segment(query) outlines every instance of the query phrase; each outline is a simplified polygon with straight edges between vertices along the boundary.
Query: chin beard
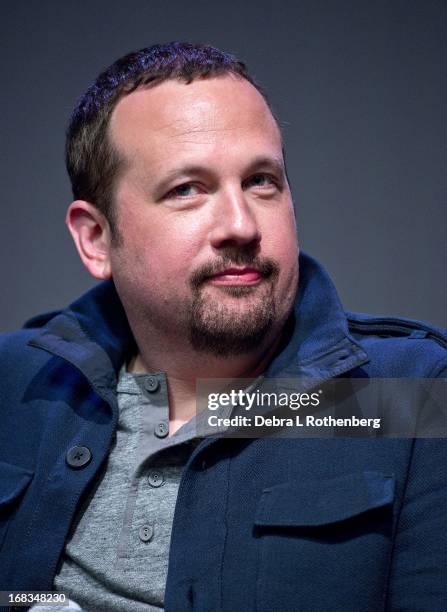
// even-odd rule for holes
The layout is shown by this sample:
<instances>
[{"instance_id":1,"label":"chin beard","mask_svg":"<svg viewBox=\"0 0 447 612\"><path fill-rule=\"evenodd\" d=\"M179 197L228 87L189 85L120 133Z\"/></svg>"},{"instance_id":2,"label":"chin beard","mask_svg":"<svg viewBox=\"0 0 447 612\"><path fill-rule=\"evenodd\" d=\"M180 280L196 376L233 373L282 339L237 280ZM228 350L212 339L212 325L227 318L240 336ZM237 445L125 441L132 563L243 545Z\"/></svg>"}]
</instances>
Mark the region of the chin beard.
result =
<instances>
[{"instance_id":1,"label":"chin beard","mask_svg":"<svg viewBox=\"0 0 447 612\"><path fill-rule=\"evenodd\" d=\"M274 283L270 281L266 291L260 291L259 287L246 287L230 286L219 289L234 298L244 301L251 293L258 291L259 295L253 296L251 305L241 304L242 308L238 310L234 299L232 306L227 305L221 301L203 295L200 291L196 290L189 315L189 331L191 344L196 351L206 352L219 357L235 356L249 353L256 349L265 338L275 319Z\"/></svg>"}]
</instances>

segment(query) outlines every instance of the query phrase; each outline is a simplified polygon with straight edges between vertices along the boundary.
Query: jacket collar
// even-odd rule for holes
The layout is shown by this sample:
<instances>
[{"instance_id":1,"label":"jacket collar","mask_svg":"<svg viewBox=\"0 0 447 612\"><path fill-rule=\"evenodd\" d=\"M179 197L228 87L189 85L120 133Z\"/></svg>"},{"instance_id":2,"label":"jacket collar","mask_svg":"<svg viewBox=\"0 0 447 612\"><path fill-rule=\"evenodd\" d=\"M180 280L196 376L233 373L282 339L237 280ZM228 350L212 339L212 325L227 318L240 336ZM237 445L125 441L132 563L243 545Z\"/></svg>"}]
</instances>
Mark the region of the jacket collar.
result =
<instances>
[{"instance_id":1,"label":"jacket collar","mask_svg":"<svg viewBox=\"0 0 447 612\"><path fill-rule=\"evenodd\" d=\"M361 345L355 341L349 333L347 318L334 285L324 268L316 260L305 253L301 253L299 261L299 286L293 312L287 323L284 336L290 339L286 345L282 345L267 371L266 375L270 377L290 378L294 377L329 378L342 374L368 361L368 356Z\"/></svg>"},{"instance_id":2,"label":"jacket collar","mask_svg":"<svg viewBox=\"0 0 447 612\"><path fill-rule=\"evenodd\" d=\"M328 378L340 375L369 360L361 346L350 336L346 317L334 286L326 272L318 262L303 252L300 256L300 273L298 293L293 312L285 327L284 339L266 373L266 377L295 377ZM67 360L85 374L101 394L109 396L110 390L115 388L117 375L121 366L137 349L125 312L112 281L106 281L99 284L70 305L67 309L50 318L29 343ZM26 327L34 327L38 319L40 323L46 319L42 317L27 322Z\"/></svg>"}]
</instances>

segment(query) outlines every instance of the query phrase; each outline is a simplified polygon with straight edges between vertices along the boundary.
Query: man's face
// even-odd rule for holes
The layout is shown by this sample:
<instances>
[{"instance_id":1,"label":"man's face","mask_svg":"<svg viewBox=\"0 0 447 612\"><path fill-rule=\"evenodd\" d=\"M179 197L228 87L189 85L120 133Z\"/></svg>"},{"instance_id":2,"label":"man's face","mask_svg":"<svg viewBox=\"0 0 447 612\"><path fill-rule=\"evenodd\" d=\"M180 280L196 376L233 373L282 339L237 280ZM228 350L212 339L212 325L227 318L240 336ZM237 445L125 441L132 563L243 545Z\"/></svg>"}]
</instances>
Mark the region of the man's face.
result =
<instances>
[{"instance_id":1,"label":"man's face","mask_svg":"<svg viewBox=\"0 0 447 612\"><path fill-rule=\"evenodd\" d=\"M111 117L109 137L125 162L116 185L114 203L120 240L109 247L112 275L130 322L170 337L187 338L195 349L219 355L240 354L254 349L273 329L278 331L290 312L296 291L298 275L298 250L292 200L285 175L279 130L263 98L251 84L230 74L216 78L196 80L189 84L174 80L138 90L120 100Z\"/></svg>"}]
</instances>

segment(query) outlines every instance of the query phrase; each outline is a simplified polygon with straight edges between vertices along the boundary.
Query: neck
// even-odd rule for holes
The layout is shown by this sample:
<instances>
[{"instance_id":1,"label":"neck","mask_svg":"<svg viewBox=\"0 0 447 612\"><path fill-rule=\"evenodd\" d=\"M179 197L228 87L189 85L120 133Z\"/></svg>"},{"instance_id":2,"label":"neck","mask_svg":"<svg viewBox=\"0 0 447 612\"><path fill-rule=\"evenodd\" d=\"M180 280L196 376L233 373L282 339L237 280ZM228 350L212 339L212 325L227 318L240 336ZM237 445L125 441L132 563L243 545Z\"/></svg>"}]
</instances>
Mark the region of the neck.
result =
<instances>
[{"instance_id":1,"label":"neck","mask_svg":"<svg viewBox=\"0 0 447 612\"><path fill-rule=\"evenodd\" d=\"M170 422L170 430L171 434L196 413L196 385L197 379L228 378L255 378L264 372L271 360L280 341L280 330L272 330L263 343L254 351L241 355L223 357L193 350L191 346L185 343L182 345L177 337L174 341L165 337L162 342L153 337L140 339L134 332L139 352L131 361L128 366L128 371L136 373L159 372L166 372L168 387Z\"/></svg>"}]
</instances>

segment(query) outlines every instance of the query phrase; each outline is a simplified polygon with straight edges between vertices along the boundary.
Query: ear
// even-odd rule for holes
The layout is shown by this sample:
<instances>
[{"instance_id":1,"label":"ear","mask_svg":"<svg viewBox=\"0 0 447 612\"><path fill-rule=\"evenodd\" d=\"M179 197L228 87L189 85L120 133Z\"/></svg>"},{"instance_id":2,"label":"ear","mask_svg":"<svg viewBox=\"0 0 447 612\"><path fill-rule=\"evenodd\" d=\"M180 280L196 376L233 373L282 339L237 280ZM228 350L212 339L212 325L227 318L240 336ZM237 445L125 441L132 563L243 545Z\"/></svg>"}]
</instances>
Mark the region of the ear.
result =
<instances>
[{"instance_id":1,"label":"ear","mask_svg":"<svg viewBox=\"0 0 447 612\"><path fill-rule=\"evenodd\" d=\"M86 201L80 200L76 200L69 206L66 217L66 224L72 236L81 259L84 265L93 277L102 280L111 278L110 250L110 228L107 220L97 207Z\"/></svg>"}]
</instances>

